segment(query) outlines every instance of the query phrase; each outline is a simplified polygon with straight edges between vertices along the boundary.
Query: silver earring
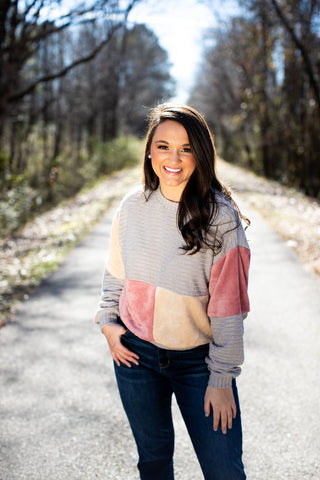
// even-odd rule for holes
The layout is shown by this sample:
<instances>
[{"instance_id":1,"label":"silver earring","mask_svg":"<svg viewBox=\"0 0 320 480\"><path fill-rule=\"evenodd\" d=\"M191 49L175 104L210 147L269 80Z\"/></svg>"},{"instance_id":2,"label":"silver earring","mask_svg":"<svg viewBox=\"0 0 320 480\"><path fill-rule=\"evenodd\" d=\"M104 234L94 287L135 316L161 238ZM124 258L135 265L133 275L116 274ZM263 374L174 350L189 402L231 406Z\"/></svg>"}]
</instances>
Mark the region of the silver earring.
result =
<instances>
[{"instance_id":1,"label":"silver earring","mask_svg":"<svg viewBox=\"0 0 320 480\"><path fill-rule=\"evenodd\" d=\"M149 159L151 159L151 155L149 153L148 158Z\"/></svg>"}]
</instances>

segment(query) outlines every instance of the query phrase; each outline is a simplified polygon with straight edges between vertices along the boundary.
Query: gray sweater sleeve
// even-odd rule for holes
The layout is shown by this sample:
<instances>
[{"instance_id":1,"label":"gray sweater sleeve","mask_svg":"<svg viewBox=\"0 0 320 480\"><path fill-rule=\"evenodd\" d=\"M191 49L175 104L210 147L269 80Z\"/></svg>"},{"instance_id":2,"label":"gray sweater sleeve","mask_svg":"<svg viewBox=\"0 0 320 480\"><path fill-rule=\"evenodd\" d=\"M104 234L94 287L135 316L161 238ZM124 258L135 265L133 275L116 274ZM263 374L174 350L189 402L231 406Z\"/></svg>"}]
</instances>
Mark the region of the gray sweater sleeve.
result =
<instances>
[{"instance_id":1,"label":"gray sweater sleeve","mask_svg":"<svg viewBox=\"0 0 320 480\"><path fill-rule=\"evenodd\" d=\"M102 287L101 298L97 312L95 318L96 323L100 324L101 329L106 325L110 323L117 323L117 318L119 315L119 300L124 284L124 280L115 277L109 273L107 269L106 269L104 274Z\"/></svg>"},{"instance_id":2,"label":"gray sweater sleeve","mask_svg":"<svg viewBox=\"0 0 320 480\"><path fill-rule=\"evenodd\" d=\"M237 377L242 372L239 366L244 362L243 341L243 315L239 314L231 317L215 318L210 318L213 339L210 343L209 351L209 355L206 360L210 374L208 385L217 388L226 388L231 386L233 378Z\"/></svg>"}]
</instances>

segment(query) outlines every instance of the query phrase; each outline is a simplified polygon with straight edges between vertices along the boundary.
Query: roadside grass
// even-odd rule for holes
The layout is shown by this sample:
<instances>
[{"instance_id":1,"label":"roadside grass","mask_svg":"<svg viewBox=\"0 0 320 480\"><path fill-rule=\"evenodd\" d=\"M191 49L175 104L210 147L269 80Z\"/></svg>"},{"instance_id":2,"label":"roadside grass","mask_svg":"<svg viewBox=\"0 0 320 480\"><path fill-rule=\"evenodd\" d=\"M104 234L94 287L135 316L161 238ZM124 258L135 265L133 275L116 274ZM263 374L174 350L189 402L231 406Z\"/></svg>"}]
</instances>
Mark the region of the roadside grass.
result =
<instances>
[{"instance_id":1,"label":"roadside grass","mask_svg":"<svg viewBox=\"0 0 320 480\"><path fill-rule=\"evenodd\" d=\"M96 185L96 180L102 176L110 175L114 172L133 167L143 157L144 143L142 139L129 135L121 135L115 139L102 143L91 139L90 143L91 147L90 152L84 148L79 152L75 145L71 144L66 145L64 152L55 158L53 165L47 165L48 158L44 157L40 139L35 135L33 147L27 156L26 163L23 173L15 175L11 173L7 162L0 176L0 238L20 231L23 225L37 216L63 203L66 199L70 199L79 193L92 188Z\"/></svg>"}]
</instances>

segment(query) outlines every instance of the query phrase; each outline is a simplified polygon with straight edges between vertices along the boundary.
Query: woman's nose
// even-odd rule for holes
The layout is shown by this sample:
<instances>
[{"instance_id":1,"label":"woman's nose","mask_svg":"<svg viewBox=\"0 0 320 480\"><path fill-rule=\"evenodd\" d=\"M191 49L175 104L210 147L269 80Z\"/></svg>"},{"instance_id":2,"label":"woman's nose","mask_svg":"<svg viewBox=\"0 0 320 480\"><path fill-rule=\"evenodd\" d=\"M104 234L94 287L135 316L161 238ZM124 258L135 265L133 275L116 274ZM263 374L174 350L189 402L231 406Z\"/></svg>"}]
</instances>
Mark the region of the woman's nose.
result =
<instances>
[{"instance_id":1,"label":"woman's nose","mask_svg":"<svg viewBox=\"0 0 320 480\"><path fill-rule=\"evenodd\" d=\"M170 160L173 164L174 163L180 162L180 150L172 150L170 153Z\"/></svg>"}]
</instances>

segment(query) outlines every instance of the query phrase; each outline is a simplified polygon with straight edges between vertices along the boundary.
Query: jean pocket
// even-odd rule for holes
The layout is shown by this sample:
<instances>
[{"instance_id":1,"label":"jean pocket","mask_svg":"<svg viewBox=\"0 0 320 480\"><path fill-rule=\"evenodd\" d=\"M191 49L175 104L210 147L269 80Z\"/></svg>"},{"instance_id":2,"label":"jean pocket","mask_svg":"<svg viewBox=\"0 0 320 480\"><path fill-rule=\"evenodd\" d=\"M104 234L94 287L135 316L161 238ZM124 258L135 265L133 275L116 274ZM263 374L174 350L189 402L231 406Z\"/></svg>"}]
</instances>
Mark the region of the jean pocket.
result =
<instances>
[{"instance_id":1,"label":"jean pocket","mask_svg":"<svg viewBox=\"0 0 320 480\"><path fill-rule=\"evenodd\" d=\"M126 330L121 336L121 338L124 338L128 336L130 332L127 328Z\"/></svg>"}]
</instances>

